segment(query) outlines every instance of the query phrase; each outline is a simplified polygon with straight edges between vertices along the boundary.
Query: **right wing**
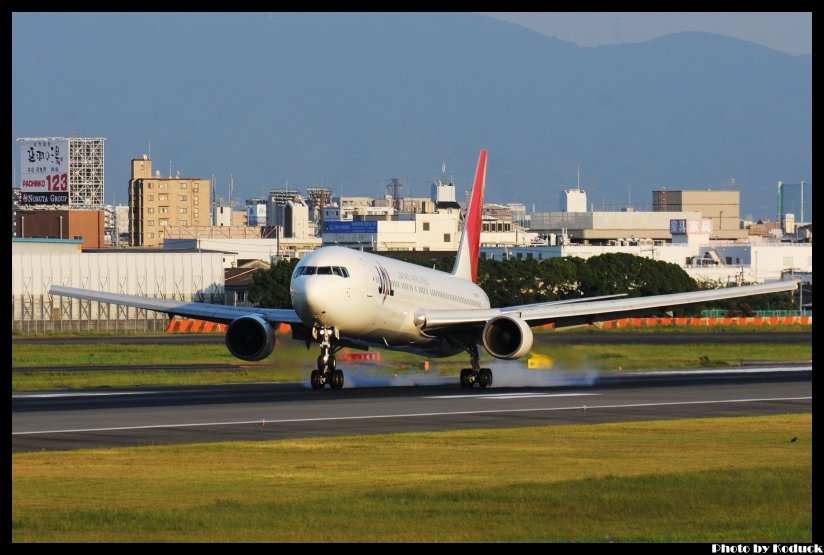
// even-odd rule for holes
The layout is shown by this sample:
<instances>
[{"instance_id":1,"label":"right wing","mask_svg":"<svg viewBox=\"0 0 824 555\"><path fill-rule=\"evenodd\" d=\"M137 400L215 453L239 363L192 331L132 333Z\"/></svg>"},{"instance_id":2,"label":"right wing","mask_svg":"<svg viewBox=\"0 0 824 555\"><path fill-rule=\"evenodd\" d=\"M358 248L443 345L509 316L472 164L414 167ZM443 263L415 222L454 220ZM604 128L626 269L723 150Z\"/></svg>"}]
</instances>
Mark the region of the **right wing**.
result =
<instances>
[{"instance_id":1,"label":"right wing","mask_svg":"<svg viewBox=\"0 0 824 555\"><path fill-rule=\"evenodd\" d=\"M607 300L603 297L574 299L574 302L562 301L486 309L431 310L427 309L416 312L416 323L424 333L435 333L454 330L463 327L478 327L498 316L509 316L522 319L531 327L552 323L557 328L590 324L619 318L648 316L670 307L702 303L733 298L797 290L797 281L777 281L771 283L651 296L613 299Z\"/></svg>"},{"instance_id":2,"label":"right wing","mask_svg":"<svg viewBox=\"0 0 824 555\"><path fill-rule=\"evenodd\" d=\"M262 315L270 324L284 323L291 324L302 324L301 320L293 309L279 309L248 307L242 307L205 303L167 300L131 295L88 290L62 286L52 285L49 290L50 294L106 303L117 304L166 313L171 316L178 315L212 322L228 324L240 317L252 314Z\"/></svg>"}]
</instances>

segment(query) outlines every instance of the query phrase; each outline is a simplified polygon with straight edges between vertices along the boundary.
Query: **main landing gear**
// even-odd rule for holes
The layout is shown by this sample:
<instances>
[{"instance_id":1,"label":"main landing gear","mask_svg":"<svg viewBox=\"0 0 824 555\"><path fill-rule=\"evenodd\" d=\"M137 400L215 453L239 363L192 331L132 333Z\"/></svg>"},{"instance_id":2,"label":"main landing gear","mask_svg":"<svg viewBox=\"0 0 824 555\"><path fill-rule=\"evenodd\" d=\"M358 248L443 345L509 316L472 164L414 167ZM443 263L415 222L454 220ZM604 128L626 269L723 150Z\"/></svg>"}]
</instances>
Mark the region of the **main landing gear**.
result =
<instances>
[{"instance_id":1,"label":"main landing gear","mask_svg":"<svg viewBox=\"0 0 824 555\"><path fill-rule=\"evenodd\" d=\"M336 363L334 354L340 347L332 344L332 338L336 336L333 328L314 328L312 334L320 337L321 353L317 360L317 369L311 372L310 380L312 389L321 389L328 383L332 389L341 389L344 384L344 374L342 370L336 369Z\"/></svg>"},{"instance_id":2,"label":"main landing gear","mask_svg":"<svg viewBox=\"0 0 824 555\"><path fill-rule=\"evenodd\" d=\"M462 388L471 388L476 382L482 389L492 385L493 381L493 377L492 370L488 368L480 368L478 349L476 344L472 343L467 349L470 356L471 368L465 368L460 371L460 383Z\"/></svg>"}]
</instances>

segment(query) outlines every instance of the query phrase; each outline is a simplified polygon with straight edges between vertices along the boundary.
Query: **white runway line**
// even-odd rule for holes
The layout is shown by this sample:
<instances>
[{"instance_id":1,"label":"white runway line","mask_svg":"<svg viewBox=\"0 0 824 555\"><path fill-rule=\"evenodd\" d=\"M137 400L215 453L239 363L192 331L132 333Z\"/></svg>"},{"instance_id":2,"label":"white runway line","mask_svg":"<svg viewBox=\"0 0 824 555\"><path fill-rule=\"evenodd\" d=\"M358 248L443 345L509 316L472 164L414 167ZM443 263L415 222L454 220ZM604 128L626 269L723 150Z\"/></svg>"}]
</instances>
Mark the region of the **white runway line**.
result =
<instances>
[{"instance_id":1,"label":"white runway line","mask_svg":"<svg viewBox=\"0 0 824 555\"><path fill-rule=\"evenodd\" d=\"M43 398L70 398L77 397L100 396L114 396L135 395L158 394L162 392L142 391L125 391L121 392L68 392L46 393L33 393L13 394L12 398L26 399Z\"/></svg>"},{"instance_id":2,"label":"white runway line","mask_svg":"<svg viewBox=\"0 0 824 555\"><path fill-rule=\"evenodd\" d=\"M584 396L598 396L602 394L598 393L568 393L548 394L523 392L525 393L508 393L467 395L455 394L434 396L422 397L429 399L467 399L471 398L494 399L512 399L535 398L569 397Z\"/></svg>"}]
</instances>

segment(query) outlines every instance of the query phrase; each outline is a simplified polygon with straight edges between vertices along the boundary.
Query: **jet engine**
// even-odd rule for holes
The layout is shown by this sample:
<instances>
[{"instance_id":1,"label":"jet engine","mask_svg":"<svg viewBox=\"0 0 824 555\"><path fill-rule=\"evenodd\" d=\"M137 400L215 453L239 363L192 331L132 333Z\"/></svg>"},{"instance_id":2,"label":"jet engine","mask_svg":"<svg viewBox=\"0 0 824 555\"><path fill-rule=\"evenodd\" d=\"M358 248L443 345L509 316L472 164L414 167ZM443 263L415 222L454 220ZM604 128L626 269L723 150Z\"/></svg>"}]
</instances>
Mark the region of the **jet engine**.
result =
<instances>
[{"instance_id":1,"label":"jet engine","mask_svg":"<svg viewBox=\"0 0 824 555\"><path fill-rule=\"evenodd\" d=\"M259 315L253 314L240 317L230 323L226 332L225 341L228 349L235 357L249 361L256 361L264 359L271 354L275 347L275 338L274 331L270 324Z\"/></svg>"},{"instance_id":2,"label":"jet engine","mask_svg":"<svg viewBox=\"0 0 824 555\"><path fill-rule=\"evenodd\" d=\"M483 345L489 354L497 358L506 359L517 359L528 353L533 345L533 334L529 325L522 319L504 315L496 317L487 322L482 332Z\"/></svg>"}]
</instances>

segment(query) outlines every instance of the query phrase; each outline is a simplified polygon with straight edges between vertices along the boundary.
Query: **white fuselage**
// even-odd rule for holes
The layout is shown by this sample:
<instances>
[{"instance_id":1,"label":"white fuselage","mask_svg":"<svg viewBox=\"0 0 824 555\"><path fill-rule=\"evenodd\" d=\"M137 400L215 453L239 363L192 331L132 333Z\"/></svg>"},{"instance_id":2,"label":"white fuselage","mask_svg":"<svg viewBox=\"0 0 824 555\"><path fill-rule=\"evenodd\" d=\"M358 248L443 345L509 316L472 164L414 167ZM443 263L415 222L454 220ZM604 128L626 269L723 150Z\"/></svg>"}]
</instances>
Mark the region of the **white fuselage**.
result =
<instances>
[{"instance_id":1,"label":"white fuselage","mask_svg":"<svg viewBox=\"0 0 824 555\"><path fill-rule=\"evenodd\" d=\"M308 254L297 264L291 280L290 293L294 309L307 327L335 328L340 336L356 343L437 356L447 356L465 350L422 333L415 323L415 313L421 309L438 309L489 308L489 299L480 287L468 280L415 264L343 247L324 247Z\"/></svg>"}]
</instances>

